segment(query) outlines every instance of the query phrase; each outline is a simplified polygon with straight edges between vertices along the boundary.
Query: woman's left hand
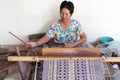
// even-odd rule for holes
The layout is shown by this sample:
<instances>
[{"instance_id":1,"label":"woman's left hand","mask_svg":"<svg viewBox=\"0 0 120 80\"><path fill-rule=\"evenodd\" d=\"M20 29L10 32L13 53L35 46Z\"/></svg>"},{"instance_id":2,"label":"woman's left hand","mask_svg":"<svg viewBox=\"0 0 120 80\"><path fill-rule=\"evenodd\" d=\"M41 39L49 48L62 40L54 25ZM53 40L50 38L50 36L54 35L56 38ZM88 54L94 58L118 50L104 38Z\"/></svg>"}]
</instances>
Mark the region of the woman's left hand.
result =
<instances>
[{"instance_id":1,"label":"woman's left hand","mask_svg":"<svg viewBox=\"0 0 120 80\"><path fill-rule=\"evenodd\" d=\"M71 48L75 46L75 43L74 42L70 42L72 43L65 44L65 48Z\"/></svg>"}]
</instances>

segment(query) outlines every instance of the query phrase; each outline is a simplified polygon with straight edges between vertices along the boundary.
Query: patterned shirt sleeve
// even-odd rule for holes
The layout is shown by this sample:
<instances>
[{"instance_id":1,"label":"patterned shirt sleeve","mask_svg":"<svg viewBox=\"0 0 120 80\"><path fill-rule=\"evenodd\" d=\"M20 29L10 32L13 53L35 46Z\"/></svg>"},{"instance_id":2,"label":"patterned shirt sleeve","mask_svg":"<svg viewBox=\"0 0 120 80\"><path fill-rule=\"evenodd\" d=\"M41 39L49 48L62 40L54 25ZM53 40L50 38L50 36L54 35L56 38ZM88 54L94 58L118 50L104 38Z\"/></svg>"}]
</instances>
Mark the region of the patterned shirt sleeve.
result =
<instances>
[{"instance_id":1,"label":"patterned shirt sleeve","mask_svg":"<svg viewBox=\"0 0 120 80\"><path fill-rule=\"evenodd\" d=\"M53 38L55 35L55 25L52 24L46 33L50 38Z\"/></svg>"},{"instance_id":2,"label":"patterned shirt sleeve","mask_svg":"<svg viewBox=\"0 0 120 80\"><path fill-rule=\"evenodd\" d=\"M75 21L75 25L77 28L76 27L76 32L78 35L82 35L80 34L83 33L83 30L80 23L77 21Z\"/></svg>"}]
</instances>

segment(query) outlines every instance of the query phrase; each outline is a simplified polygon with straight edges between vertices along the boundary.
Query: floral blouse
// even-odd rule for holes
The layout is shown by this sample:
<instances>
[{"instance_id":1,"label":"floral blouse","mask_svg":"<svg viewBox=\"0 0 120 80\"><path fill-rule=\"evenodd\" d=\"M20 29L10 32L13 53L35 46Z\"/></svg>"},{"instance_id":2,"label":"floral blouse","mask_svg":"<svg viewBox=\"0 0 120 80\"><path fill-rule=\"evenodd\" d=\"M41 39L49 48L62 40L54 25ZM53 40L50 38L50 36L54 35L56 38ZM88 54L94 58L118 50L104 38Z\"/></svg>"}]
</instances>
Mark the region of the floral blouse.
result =
<instances>
[{"instance_id":1,"label":"floral blouse","mask_svg":"<svg viewBox=\"0 0 120 80\"><path fill-rule=\"evenodd\" d=\"M52 24L46 33L50 38L54 38L54 41L57 43L66 43L73 42L80 39L80 35L83 31L80 24L77 20L72 19L71 22L71 23L67 31L64 32L61 27L60 22L60 18L58 21Z\"/></svg>"}]
</instances>

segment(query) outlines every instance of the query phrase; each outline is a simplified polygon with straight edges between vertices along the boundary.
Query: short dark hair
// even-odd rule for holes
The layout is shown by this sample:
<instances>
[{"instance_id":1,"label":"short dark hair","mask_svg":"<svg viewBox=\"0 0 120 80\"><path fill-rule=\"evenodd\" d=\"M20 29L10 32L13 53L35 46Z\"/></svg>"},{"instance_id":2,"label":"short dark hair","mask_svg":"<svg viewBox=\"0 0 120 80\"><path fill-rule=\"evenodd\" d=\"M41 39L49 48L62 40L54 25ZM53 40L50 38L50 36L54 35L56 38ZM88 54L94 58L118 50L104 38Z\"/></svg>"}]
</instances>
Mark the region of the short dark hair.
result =
<instances>
[{"instance_id":1,"label":"short dark hair","mask_svg":"<svg viewBox=\"0 0 120 80\"><path fill-rule=\"evenodd\" d=\"M66 0L62 2L60 6L60 12L61 10L61 9L66 8L69 10L70 10L70 14L72 15L74 11L74 4L70 1L66 1Z\"/></svg>"}]
</instances>

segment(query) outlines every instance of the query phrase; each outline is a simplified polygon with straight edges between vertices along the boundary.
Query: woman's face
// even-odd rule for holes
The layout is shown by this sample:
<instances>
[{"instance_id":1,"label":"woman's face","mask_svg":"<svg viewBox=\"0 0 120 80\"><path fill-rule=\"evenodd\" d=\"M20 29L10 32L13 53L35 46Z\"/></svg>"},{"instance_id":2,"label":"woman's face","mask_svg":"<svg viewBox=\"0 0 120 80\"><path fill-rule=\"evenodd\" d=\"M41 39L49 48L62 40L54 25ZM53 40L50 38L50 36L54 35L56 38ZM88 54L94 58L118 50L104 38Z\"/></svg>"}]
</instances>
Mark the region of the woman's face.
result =
<instances>
[{"instance_id":1,"label":"woman's face","mask_svg":"<svg viewBox=\"0 0 120 80\"><path fill-rule=\"evenodd\" d=\"M70 20L71 16L70 12L67 8L63 8L62 10L61 8L60 15L62 21Z\"/></svg>"}]
</instances>

